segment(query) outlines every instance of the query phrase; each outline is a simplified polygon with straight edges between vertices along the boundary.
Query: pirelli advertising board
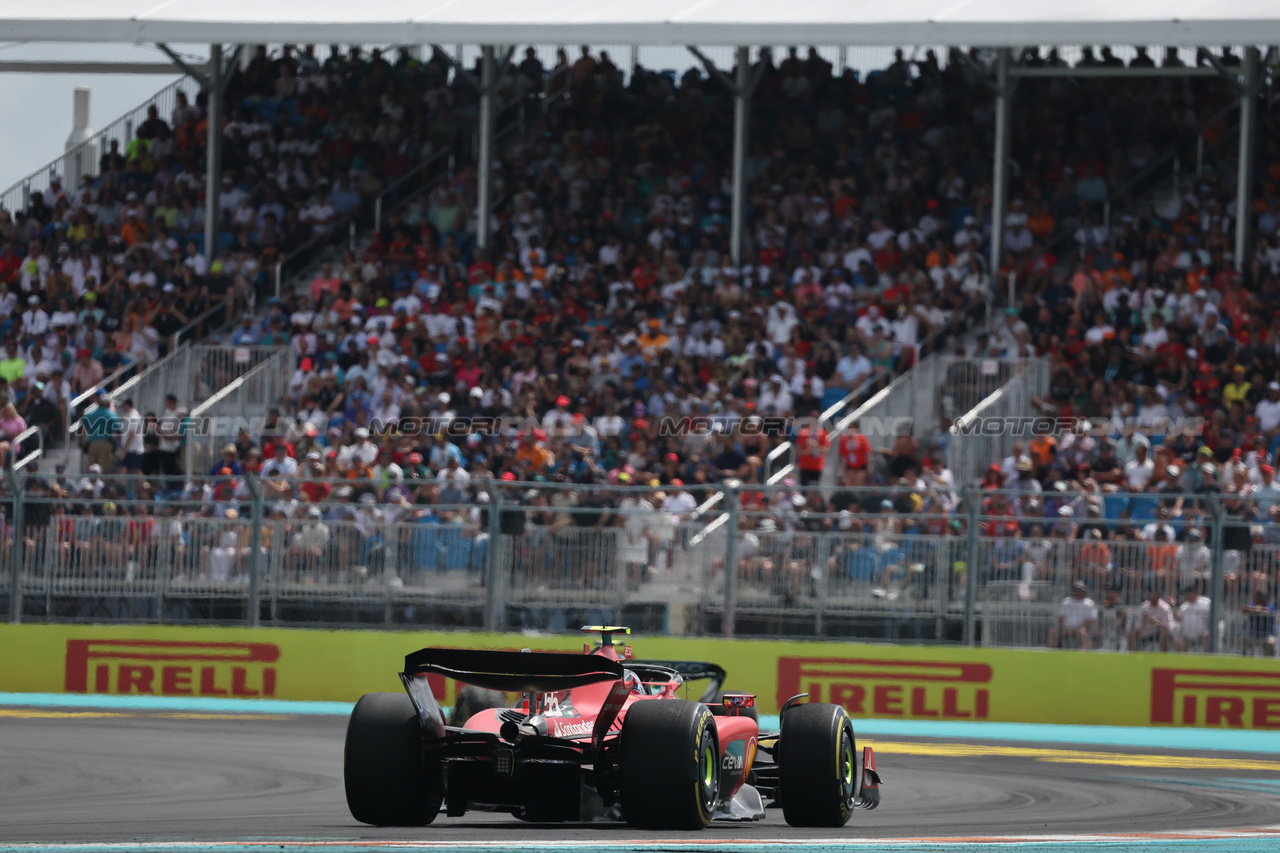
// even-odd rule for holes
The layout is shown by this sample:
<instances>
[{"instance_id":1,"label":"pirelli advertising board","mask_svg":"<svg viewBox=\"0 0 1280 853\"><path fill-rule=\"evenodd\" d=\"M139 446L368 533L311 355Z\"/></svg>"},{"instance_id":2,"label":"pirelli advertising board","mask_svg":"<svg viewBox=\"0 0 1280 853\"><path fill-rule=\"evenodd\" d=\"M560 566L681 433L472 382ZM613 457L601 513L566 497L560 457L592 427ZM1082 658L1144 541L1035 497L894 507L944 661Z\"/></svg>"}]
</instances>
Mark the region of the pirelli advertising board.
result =
<instances>
[{"instance_id":1,"label":"pirelli advertising board","mask_svg":"<svg viewBox=\"0 0 1280 853\"><path fill-rule=\"evenodd\" d=\"M904 646L632 636L636 658L704 660L718 663L728 671L727 689L756 693L761 712L774 714L785 699L803 691L815 699L842 704L854 718L1193 727L1280 730L1280 659ZM353 701L366 692L401 689L396 675L406 653L427 646L582 652L582 635L542 636L449 633L122 626L0 625L0 692L16 692L329 701ZM434 685L441 698L451 701L454 685L439 679Z\"/></svg>"}]
</instances>

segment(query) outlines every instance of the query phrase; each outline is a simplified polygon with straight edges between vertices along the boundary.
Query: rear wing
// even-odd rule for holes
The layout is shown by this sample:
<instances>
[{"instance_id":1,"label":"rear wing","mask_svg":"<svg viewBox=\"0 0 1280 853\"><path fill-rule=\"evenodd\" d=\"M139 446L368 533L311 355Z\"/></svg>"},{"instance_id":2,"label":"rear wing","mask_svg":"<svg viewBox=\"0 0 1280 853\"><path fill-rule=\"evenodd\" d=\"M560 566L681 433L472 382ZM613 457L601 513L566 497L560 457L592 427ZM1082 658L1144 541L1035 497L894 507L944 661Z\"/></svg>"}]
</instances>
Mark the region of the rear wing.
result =
<instances>
[{"instance_id":1,"label":"rear wing","mask_svg":"<svg viewBox=\"0 0 1280 853\"><path fill-rule=\"evenodd\" d=\"M720 691L727 677L726 671L717 664L707 662L691 661L646 660L629 661L628 666L639 671L646 665L663 667L675 670L687 681L708 679L712 682L705 691L699 701L706 703L718 702Z\"/></svg>"},{"instance_id":2,"label":"rear wing","mask_svg":"<svg viewBox=\"0 0 1280 853\"><path fill-rule=\"evenodd\" d=\"M590 655L428 648L406 655L404 677L412 679L422 674L436 674L478 687L509 693L543 693L558 692L605 681L616 681L623 678L623 664L597 655Z\"/></svg>"}]
</instances>

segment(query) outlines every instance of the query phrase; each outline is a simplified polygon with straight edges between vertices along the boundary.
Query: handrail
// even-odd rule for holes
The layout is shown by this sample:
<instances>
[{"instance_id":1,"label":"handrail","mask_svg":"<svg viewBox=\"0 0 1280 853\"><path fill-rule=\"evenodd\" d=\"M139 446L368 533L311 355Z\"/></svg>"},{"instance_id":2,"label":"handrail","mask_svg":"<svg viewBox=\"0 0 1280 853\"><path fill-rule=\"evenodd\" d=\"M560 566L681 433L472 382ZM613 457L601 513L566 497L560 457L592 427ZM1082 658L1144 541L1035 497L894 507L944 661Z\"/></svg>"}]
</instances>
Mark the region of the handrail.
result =
<instances>
[{"instance_id":1,"label":"handrail","mask_svg":"<svg viewBox=\"0 0 1280 853\"><path fill-rule=\"evenodd\" d=\"M722 513L717 518L696 534L689 540L689 548L697 546L713 532L720 527L726 524L729 518L728 513Z\"/></svg>"},{"instance_id":2,"label":"handrail","mask_svg":"<svg viewBox=\"0 0 1280 853\"><path fill-rule=\"evenodd\" d=\"M693 521L698 519L706 513L724 498L724 491L718 491L706 501L697 507L689 516L689 521Z\"/></svg>"},{"instance_id":3,"label":"handrail","mask_svg":"<svg viewBox=\"0 0 1280 853\"><path fill-rule=\"evenodd\" d=\"M137 384L150 372L159 368L166 360L174 355L179 351L193 344L185 343L176 348L163 359L151 363L144 369L128 380L122 385L111 392L113 398L117 395L123 393Z\"/></svg>"},{"instance_id":4,"label":"handrail","mask_svg":"<svg viewBox=\"0 0 1280 853\"><path fill-rule=\"evenodd\" d=\"M868 391L872 385L883 381L889 373L883 368L875 368L870 377L839 401L833 404L820 414L818 420L820 424L828 421L855 399ZM794 466L794 443L789 440L780 444L769 453L764 461L766 481L766 485L772 485L786 474L781 471L770 475L772 462L784 454L790 453L792 458L788 460L788 464L783 470L789 472ZM837 427L838 431L844 427Z\"/></svg>"},{"instance_id":5,"label":"handrail","mask_svg":"<svg viewBox=\"0 0 1280 853\"><path fill-rule=\"evenodd\" d=\"M102 379L91 388L83 392L71 400L69 408L65 433L64 448L69 450L71 443L71 438L82 425L82 417L78 418L72 423L71 417L81 405L93 399L103 391L107 386L116 381L127 372L136 370L141 362L136 360L125 365L109 376Z\"/></svg>"},{"instance_id":6,"label":"handrail","mask_svg":"<svg viewBox=\"0 0 1280 853\"><path fill-rule=\"evenodd\" d=\"M131 370L135 370L141 362L135 360L121 367L114 373L102 379L92 387L71 400L72 409L76 408L100 393L107 385L116 380L123 374Z\"/></svg>"},{"instance_id":7,"label":"handrail","mask_svg":"<svg viewBox=\"0 0 1280 853\"><path fill-rule=\"evenodd\" d=\"M180 345L183 334L191 332L216 312L226 310L226 304L221 302L207 310L174 333L172 340L172 346L175 350ZM223 321L225 322L229 321L230 317Z\"/></svg>"},{"instance_id":8,"label":"handrail","mask_svg":"<svg viewBox=\"0 0 1280 853\"><path fill-rule=\"evenodd\" d=\"M318 245L324 243L333 243L342 225L346 224L350 229L354 228L355 220L355 209L347 213L335 220L329 231L316 235L294 251L278 260L275 266L275 298L281 298L283 277L283 270L286 264L305 253L312 251Z\"/></svg>"},{"instance_id":9,"label":"handrail","mask_svg":"<svg viewBox=\"0 0 1280 853\"><path fill-rule=\"evenodd\" d=\"M33 436L37 438L37 446L35 450L23 457L12 465L12 470L17 471L41 457L43 453L43 434L38 426L30 426L15 437L12 441L12 446L20 449L24 441Z\"/></svg>"}]
</instances>

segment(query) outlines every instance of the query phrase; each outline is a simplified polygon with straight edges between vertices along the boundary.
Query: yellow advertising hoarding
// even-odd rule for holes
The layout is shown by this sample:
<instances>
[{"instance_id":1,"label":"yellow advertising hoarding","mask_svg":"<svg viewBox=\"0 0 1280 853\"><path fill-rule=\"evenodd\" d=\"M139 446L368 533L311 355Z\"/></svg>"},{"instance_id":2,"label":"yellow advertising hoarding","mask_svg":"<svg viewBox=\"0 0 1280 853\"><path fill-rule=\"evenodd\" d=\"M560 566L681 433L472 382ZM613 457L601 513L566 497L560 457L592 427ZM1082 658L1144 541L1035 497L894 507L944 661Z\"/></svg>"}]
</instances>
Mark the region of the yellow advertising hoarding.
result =
<instances>
[{"instance_id":1,"label":"yellow advertising hoarding","mask_svg":"<svg viewBox=\"0 0 1280 853\"><path fill-rule=\"evenodd\" d=\"M799 692L844 706L853 717L1071 724L1198 726L1259 730L1280 729L1280 659L879 645L858 643L732 640L639 636L630 638L637 658L706 660L721 664L729 673L727 688L758 694L760 711L773 714L786 698ZM25 692L249 698L312 701L353 701L366 692L401 689L397 676L406 653L428 646L582 652L583 635L539 636L429 632L330 631L301 629L0 624L0 692Z\"/></svg>"}]
</instances>

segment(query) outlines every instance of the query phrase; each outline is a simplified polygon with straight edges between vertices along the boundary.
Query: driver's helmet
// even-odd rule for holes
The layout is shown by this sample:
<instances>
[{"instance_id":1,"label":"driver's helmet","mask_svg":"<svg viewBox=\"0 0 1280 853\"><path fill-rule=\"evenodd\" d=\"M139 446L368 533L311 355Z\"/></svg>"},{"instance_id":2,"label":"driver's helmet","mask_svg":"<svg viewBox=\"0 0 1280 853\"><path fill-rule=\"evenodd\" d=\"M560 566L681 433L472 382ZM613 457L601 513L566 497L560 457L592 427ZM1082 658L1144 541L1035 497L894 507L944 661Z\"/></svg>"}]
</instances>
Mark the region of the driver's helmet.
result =
<instances>
[{"instance_id":1,"label":"driver's helmet","mask_svg":"<svg viewBox=\"0 0 1280 853\"><path fill-rule=\"evenodd\" d=\"M662 695L665 690L673 695L683 683L683 678L678 674L672 674L670 680L664 683L650 684L644 684L636 672L624 668L623 680L632 694L646 696Z\"/></svg>"},{"instance_id":2,"label":"driver's helmet","mask_svg":"<svg viewBox=\"0 0 1280 853\"><path fill-rule=\"evenodd\" d=\"M623 679L624 683L632 694L641 695L645 695L645 688L638 674L631 670L624 668L624 672Z\"/></svg>"}]
</instances>

